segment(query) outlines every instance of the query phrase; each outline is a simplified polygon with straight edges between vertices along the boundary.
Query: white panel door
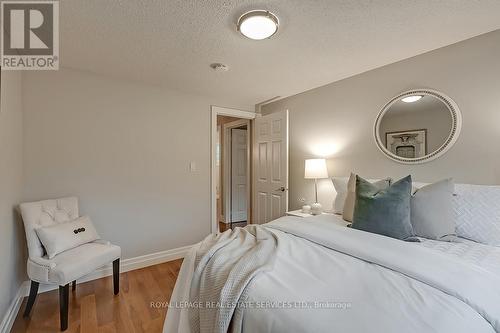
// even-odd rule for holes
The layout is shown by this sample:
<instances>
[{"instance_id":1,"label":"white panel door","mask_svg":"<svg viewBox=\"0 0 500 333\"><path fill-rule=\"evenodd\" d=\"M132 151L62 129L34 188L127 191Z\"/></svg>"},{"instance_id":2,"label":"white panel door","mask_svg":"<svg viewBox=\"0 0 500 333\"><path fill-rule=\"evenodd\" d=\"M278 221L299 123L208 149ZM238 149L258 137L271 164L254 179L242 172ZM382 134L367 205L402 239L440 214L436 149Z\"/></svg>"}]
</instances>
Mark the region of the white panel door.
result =
<instances>
[{"instance_id":1,"label":"white panel door","mask_svg":"<svg viewBox=\"0 0 500 333\"><path fill-rule=\"evenodd\" d=\"M247 172L247 130L243 129L231 129L231 222L239 222L247 220Z\"/></svg>"},{"instance_id":2,"label":"white panel door","mask_svg":"<svg viewBox=\"0 0 500 333\"><path fill-rule=\"evenodd\" d=\"M254 223L263 224L285 215L288 208L288 110L287 110L263 116L255 119L255 128L253 144L253 166L254 170L253 185L254 200L253 203L253 217Z\"/></svg>"}]
</instances>

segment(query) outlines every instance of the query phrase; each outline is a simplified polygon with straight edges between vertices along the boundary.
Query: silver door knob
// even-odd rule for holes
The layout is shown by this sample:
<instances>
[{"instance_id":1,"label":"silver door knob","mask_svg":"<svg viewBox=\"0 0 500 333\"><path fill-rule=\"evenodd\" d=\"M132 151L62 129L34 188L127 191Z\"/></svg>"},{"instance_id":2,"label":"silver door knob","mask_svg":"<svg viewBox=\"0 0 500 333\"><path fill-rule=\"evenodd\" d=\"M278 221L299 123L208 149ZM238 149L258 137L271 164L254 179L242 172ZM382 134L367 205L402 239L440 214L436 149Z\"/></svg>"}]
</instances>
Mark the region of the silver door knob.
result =
<instances>
[{"instance_id":1,"label":"silver door knob","mask_svg":"<svg viewBox=\"0 0 500 333\"><path fill-rule=\"evenodd\" d=\"M281 187L277 189L274 191L278 191L285 192L286 190L286 188L285 187Z\"/></svg>"}]
</instances>

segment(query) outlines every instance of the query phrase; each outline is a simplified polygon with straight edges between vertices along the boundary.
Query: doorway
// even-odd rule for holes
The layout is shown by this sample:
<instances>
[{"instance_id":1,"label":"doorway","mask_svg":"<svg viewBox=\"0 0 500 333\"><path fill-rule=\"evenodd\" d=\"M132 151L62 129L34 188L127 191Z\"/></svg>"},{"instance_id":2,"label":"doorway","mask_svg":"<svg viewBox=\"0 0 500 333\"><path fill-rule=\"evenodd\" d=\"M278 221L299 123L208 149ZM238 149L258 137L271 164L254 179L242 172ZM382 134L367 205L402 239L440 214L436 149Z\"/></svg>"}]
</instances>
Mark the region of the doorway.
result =
<instances>
[{"instance_id":1,"label":"doorway","mask_svg":"<svg viewBox=\"0 0 500 333\"><path fill-rule=\"evenodd\" d=\"M263 224L284 215L288 208L288 170L289 166L288 145L288 109L263 116L252 112L212 106L211 113L211 232L215 234L233 227L252 223ZM229 145L225 140L230 140Z\"/></svg>"},{"instance_id":2,"label":"doorway","mask_svg":"<svg viewBox=\"0 0 500 333\"><path fill-rule=\"evenodd\" d=\"M230 228L239 227L243 227L249 223L251 202L250 197L250 186L251 182L250 173L250 120L233 117L218 115L217 121L219 133L218 138L219 143L217 149L219 152L216 163L219 167L218 173L217 194L217 211L219 231L222 232Z\"/></svg>"},{"instance_id":3,"label":"doorway","mask_svg":"<svg viewBox=\"0 0 500 333\"><path fill-rule=\"evenodd\" d=\"M251 120L256 117L256 113L227 108L212 106L212 175L211 180L212 204L211 229L212 233L218 233L237 226L243 226L251 222L251 143L252 127Z\"/></svg>"}]
</instances>

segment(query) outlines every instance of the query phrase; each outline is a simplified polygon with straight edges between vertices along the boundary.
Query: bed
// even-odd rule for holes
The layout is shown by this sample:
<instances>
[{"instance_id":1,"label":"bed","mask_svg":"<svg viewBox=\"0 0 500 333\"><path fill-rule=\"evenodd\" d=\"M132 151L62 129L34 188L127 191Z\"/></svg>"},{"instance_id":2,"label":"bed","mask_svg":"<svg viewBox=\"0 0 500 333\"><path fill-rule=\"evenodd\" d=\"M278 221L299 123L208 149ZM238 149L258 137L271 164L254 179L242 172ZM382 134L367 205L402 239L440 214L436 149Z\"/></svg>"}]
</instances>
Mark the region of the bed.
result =
<instances>
[{"instance_id":1,"label":"bed","mask_svg":"<svg viewBox=\"0 0 500 333\"><path fill-rule=\"evenodd\" d=\"M346 227L341 218L335 215L321 215L313 217L303 218L287 216L261 226L252 226L210 237L194 247L185 259L168 309L164 332L407 332L500 332L500 248L461 239L451 242L434 241L422 239L418 242L406 242Z\"/></svg>"}]
</instances>

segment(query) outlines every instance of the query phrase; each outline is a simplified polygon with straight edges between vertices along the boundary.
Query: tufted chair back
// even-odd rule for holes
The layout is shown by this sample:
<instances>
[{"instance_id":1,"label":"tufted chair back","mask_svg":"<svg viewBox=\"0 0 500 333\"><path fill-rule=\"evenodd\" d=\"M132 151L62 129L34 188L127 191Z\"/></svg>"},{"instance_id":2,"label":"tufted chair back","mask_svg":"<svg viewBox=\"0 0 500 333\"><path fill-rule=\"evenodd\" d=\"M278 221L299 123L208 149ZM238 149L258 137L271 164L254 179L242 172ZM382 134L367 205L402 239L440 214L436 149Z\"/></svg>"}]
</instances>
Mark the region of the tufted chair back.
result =
<instances>
[{"instance_id":1,"label":"tufted chair back","mask_svg":"<svg viewBox=\"0 0 500 333\"><path fill-rule=\"evenodd\" d=\"M78 200L76 197L68 197L64 198L25 203L20 204L20 209L25 229L29 254L30 259L44 256L45 252L44 248L39 240L35 230L40 227L70 221L79 217Z\"/></svg>"}]
</instances>

